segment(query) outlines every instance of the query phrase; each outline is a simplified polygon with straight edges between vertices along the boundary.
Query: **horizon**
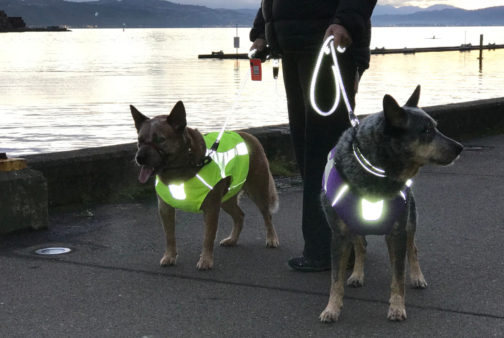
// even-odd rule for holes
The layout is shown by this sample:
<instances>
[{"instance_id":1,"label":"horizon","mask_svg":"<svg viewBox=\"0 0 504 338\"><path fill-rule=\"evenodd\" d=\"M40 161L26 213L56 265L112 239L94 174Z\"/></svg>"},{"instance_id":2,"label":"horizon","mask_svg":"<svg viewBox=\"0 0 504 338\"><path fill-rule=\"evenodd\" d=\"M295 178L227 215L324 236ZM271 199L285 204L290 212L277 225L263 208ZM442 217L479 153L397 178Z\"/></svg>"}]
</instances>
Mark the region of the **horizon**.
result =
<instances>
[{"instance_id":1,"label":"horizon","mask_svg":"<svg viewBox=\"0 0 504 338\"><path fill-rule=\"evenodd\" d=\"M378 5L382 6L389 5L398 8L412 6L423 8L427 8L436 5L446 5L468 10L473 10L499 6L504 6L504 0L482 0L478 1L468 0L446 0L442 1L436 0L380 0ZM235 0L231 2L228 0L164 0L171 2L184 5L196 5L216 9L258 9L261 1L257 0ZM96 1L98 0L65 0L71 2L87 2Z\"/></svg>"}]
</instances>

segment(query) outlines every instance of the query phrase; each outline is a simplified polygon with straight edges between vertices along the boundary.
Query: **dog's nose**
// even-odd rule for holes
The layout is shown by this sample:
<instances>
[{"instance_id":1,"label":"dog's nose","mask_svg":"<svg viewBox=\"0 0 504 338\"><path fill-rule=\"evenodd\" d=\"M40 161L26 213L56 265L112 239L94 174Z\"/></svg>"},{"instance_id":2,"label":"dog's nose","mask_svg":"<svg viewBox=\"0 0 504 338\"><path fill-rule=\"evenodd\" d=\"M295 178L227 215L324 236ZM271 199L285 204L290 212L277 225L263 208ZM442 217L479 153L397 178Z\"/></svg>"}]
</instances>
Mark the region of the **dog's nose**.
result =
<instances>
[{"instance_id":1,"label":"dog's nose","mask_svg":"<svg viewBox=\"0 0 504 338\"><path fill-rule=\"evenodd\" d=\"M146 156L145 152L140 151L136 154L135 158L136 162L140 165L145 165L147 160L147 154Z\"/></svg>"},{"instance_id":2,"label":"dog's nose","mask_svg":"<svg viewBox=\"0 0 504 338\"><path fill-rule=\"evenodd\" d=\"M461 143L455 142L457 143L456 146L457 150L456 148L457 155L461 155L459 154L463 151L464 147Z\"/></svg>"}]
</instances>

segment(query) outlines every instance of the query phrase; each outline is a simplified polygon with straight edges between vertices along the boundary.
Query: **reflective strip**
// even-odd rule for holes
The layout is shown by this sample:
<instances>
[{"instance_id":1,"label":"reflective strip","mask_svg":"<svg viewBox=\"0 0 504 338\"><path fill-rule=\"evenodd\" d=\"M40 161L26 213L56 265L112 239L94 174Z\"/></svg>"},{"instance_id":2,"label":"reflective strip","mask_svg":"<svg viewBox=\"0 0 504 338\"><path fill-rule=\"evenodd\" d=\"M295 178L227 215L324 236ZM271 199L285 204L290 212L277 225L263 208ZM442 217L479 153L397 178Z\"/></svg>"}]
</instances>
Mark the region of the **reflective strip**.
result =
<instances>
[{"instance_id":1,"label":"reflective strip","mask_svg":"<svg viewBox=\"0 0 504 338\"><path fill-rule=\"evenodd\" d=\"M347 184L343 184L345 185L342 185L336 194L335 198L333 199L332 206L334 207L347 191L348 191L349 187Z\"/></svg>"},{"instance_id":2,"label":"reflective strip","mask_svg":"<svg viewBox=\"0 0 504 338\"><path fill-rule=\"evenodd\" d=\"M248 149L245 143L243 142L242 142L236 145L237 156L238 155L247 155L248 153Z\"/></svg>"},{"instance_id":3,"label":"reflective strip","mask_svg":"<svg viewBox=\"0 0 504 338\"><path fill-rule=\"evenodd\" d=\"M246 179L242 181L236 184L237 185L230 186L228 190L234 189L242 185L246 182Z\"/></svg>"},{"instance_id":4,"label":"reflective strip","mask_svg":"<svg viewBox=\"0 0 504 338\"><path fill-rule=\"evenodd\" d=\"M168 185L169 190L174 199L181 200L185 200L187 196L186 195L184 187L184 183L180 183L182 184L172 184Z\"/></svg>"},{"instance_id":5,"label":"reflective strip","mask_svg":"<svg viewBox=\"0 0 504 338\"><path fill-rule=\"evenodd\" d=\"M358 148L355 144L355 143L351 146L353 146L353 150L354 156L359 163L362 167L364 169L368 172L376 176L381 177L387 177L384 170L374 166L365 158Z\"/></svg>"},{"instance_id":6,"label":"reflective strip","mask_svg":"<svg viewBox=\"0 0 504 338\"><path fill-rule=\"evenodd\" d=\"M212 159L218 166L220 170L220 174L222 178L226 177L225 169L231 160L232 160L237 156L248 155L248 149L245 143L243 142L237 144L234 148L224 152L214 152L210 154Z\"/></svg>"},{"instance_id":7,"label":"reflective strip","mask_svg":"<svg viewBox=\"0 0 504 338\"><path fill-rule=\"evenodd\" d=\"M197 177L200 181L202 183L211 190L214 188L209 184L198 174L196 174L196 179Z\"/></svg>"},{"instance_id":8,"label":"reflective strip","mask_svg":"<svg viewBox=\"0 0 504 338\"><path fill-rule=\"evenodd\" d=\"M331 154L331 152L329 152L328 157L328 161L327 161L324 173L324 191L327 192L327 185L329 177L331 170L334 166L334 159L330 158Z\"/></svg>"},{"instance_id":9,"label":"reflective strip","mask_svg":"<svg viewBox=\"0 0 504 338\"><path fill-rule=\"evenodd\" d=\"M377 202L371 202L363 198L361 200L362 214L362 218L366 221L375 221L379 220L382 216L383 212L384 202L385 201L381 200Z\"/></svg>"}]
</instances>

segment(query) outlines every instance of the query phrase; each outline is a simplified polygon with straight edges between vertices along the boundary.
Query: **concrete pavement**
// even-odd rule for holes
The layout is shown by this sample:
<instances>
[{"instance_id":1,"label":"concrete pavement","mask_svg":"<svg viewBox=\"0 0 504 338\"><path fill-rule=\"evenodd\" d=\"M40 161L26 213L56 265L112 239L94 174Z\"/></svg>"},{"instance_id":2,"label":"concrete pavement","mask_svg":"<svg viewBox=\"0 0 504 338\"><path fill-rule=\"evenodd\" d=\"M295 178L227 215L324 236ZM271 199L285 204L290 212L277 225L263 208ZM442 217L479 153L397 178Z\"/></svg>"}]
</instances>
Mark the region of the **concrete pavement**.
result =
<instances>
[{"instance_id":1,"label":"concrete pavement","mask_svg":"<svg viewBox=\"0 0 504 338\"><path fill-rule=\"evenodd\" d=\"M202 272L196 270L203 235L201 215L179 213L177 231L179 258L177 267L161 268L158 264L164 250L163 231L157 218L155 198L136 203L101 205L91 208L51 210L49 230L19 233L0 238L0 337L337 337L500 337L504 336L504 261L501 256L504 237L504 134L465 142L467 147L456 164L447 168L425 167L413 182L420 217L417 234L420 262L429 286L426 290L406 289L408 319L400 324L386 320L389 293L390 271L384 238L369 236L365 286L357 289L347 288L343 312L339 322L331 324L319 323L318 316L326 305L329 291L330 273L302 273L290 271L285 262L302 252L302 238L300 225L301 187L294 185L280 190L281 207L274 219L281 246L276 249L265 249L265 233L260 215L245 196L241 204L246 214L246 223L237 248L215 248L215 266L212 271ZM35 255L34 249L57 245L72 247L73 253L47 258ZM231 227L230 217L222 215L217 240L226 237Z\"/></svg>"}]
</instances>

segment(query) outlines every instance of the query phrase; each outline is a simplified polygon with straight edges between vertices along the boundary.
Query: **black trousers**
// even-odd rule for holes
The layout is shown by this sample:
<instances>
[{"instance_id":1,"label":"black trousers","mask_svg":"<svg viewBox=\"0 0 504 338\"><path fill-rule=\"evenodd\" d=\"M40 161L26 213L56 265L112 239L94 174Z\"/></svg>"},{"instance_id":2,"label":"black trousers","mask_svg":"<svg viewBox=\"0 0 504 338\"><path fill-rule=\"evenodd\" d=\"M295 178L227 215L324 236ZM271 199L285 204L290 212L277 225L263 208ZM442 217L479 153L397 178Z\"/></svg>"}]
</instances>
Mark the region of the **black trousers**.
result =
<instances>
[{"instance_id":1,"label":"black trousers","mask_svg":"<svg viewBox=\"0 0 504 338\"><path fill-rule=\"evenodd\" d=\"M334 147L342 133L350 126L347 110L342 97L336 112L327 117L320 116L311 108L309 96L310 82L315 65L318 51L312 53L284 52L282 56L282 67L287 99L290 130L296 158L303 180L303 197L302 230L305 244L303 253L305 257L321 260L330 259L330 252L331 232L321 207L320 198L322 183L322 176L327 159L328 152ZM331 68L332 63L331 58L326 56L319 74L316 90L316 95L319 107L326 111L333 105L335 93L334 81ZM338 54L338 61L346 91L352 106L354 106L356 86L359 78L356 66L349 53Z\"/></svg>"}]
</instances>

